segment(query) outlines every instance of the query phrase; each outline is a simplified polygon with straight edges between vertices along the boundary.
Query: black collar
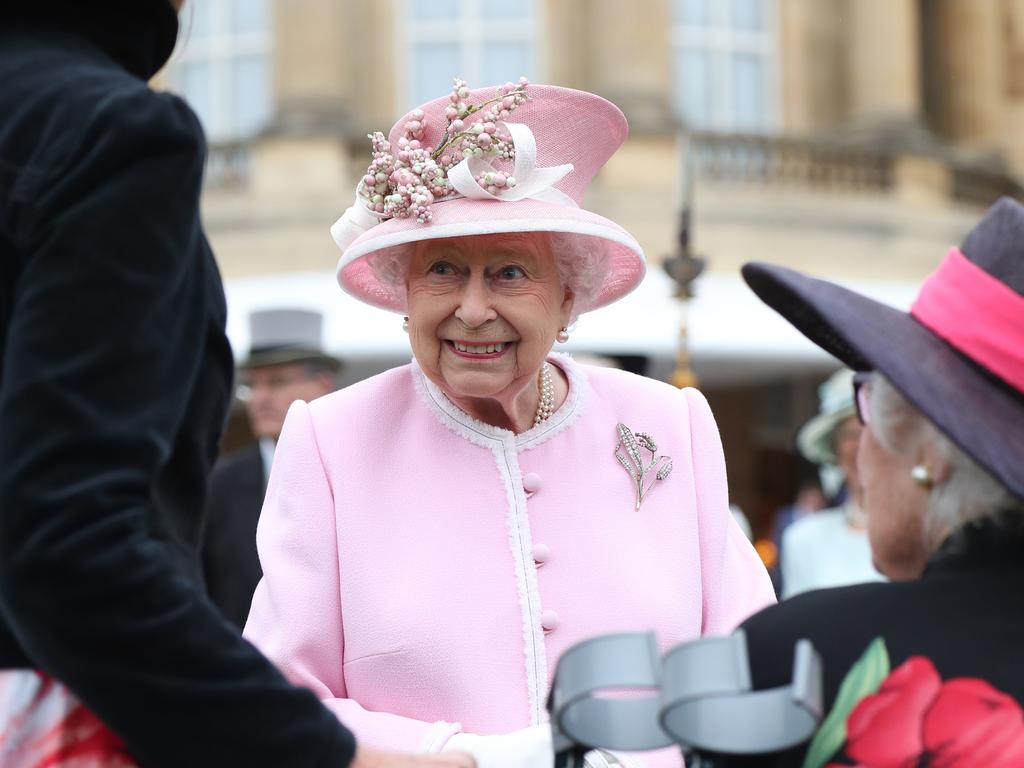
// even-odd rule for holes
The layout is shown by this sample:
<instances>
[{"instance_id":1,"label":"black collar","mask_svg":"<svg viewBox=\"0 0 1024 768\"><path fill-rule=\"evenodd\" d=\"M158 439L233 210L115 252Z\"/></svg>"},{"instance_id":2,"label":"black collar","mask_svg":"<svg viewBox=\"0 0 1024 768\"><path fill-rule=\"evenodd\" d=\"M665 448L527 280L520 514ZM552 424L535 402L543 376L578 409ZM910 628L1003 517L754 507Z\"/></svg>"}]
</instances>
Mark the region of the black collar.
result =
<instances>
[{"instance_id":1,"label":"black collar","mask_svg":"<svg viewBox=\"0 0 1024 768\"><path fill-rule=\"evenodd\" d=\"M929 561L924 573L951 568L983 566L987 564L999 567L1024 567L1024 513L1018 510L1001 513L991 517L965 524L946 539Z\"/></svg>"}]
</instances>

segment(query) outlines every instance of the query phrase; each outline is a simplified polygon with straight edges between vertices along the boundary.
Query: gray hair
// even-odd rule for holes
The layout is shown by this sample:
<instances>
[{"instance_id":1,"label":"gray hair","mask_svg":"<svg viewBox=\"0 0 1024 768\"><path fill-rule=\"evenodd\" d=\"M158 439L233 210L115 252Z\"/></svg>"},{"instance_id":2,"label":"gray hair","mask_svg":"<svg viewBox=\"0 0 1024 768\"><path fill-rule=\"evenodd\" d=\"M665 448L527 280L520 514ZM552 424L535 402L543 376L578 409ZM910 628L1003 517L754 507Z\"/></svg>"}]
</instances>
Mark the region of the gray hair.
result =
<instances>
[{"instance_id":1,"label":"gray hair","mask_svg":"<svg viewBox=\"0 0 1024 768\"><path fill-rule=\"evenodd\" d=\"M934 543L945 533L951 533L968 522L987 518L998 519L1001 514L1011 511L1024 518L1024 502L957 446L914 406L883 376L876 374L872 381L871 410L871 429L882 445L891 452L908 457L918 455L922 446L931 444L949 464L949 478L933 487L929 495L925 534Z\"/></svg>"},{"instance_id":2,"label":"gray hair","mask_svg":"<svg viewBox=\"0 0 1024 768\"><path fill-rule=\"evenodd\" d=\"M607 272L609 259L608 252L599 238L570 233L554 232L531 232L526 234L543 237L555 260L561 283L573 292L575 298L571 321L575 322L582 307L589 307L600 292ZM382 250L369 257L370 266L379 280L397 295L404 296L411 256L418 243L413 243Z\"/></svg>"}]
</instances>

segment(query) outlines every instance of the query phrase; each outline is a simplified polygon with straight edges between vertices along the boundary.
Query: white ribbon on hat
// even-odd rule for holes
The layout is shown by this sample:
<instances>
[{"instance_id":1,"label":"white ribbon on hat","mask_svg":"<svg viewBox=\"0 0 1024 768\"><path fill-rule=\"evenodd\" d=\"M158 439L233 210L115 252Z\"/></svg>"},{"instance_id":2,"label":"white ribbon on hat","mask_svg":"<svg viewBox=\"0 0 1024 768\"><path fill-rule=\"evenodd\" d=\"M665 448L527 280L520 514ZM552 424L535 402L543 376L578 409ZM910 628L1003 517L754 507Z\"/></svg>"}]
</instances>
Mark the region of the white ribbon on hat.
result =
<instances>
[{"instance_id":1,"label":"white ribbon on hat","mask_svg":"<svg viewBox=\"0 0 1024 768\"><path fill-rule=\"evenodd\" d=\"M449 170L447 178L459 195L471 199L492 199L502 201L519 201L527 198L577 207L577 203L570 197L553 186L574 169L573 163L541 168L537 167L537 147L533 133L527 125L516 123L497 123L507 129L515 147L515 159L512 174L517 183L515 187L505 188L496 193L489 192L478 183L475 177L488 172L497 172L490 162L482 158L468 157ZM356 188L355 201L331 227L332 237L341 249L345 250L360 236L382 221L383 215L368 209L359 191L362 183Z\"/></svg>"},{"instance_id":2,"label":"white ribbon on hat","mask_svg":"<svg viewBox=\"0 0 1024 768\"><path fill-rule=\"evenodd\" d=\"M528 125L516 123L497 123L508 130L515 148L515 160L512 175L517 181L516 187L502 189L496 193L489 192L477 182L476 177L487 172L497 172L489 161L475 157L468 157L450 170L447 176L453 187L466 198L477 199L492 199L504 201L517 201L529 198L578 207L574 200L553 186L575 168L571 163L543 168L537 168L537 150L535 138Z\"/></svg>"},{"instance_id":3,"label":"white ribbon on hat","mask_svg":"<svg viewBox=\"0 0 1024 768\"><path fill-rule=\"evenodd\" d=\"M380 215L369 209L360 193L362 182L360 182L356 189L354 202L331 227L331 235L339 247L344 251L360 236L381 222Z\"/></svg>"}]
</instances>

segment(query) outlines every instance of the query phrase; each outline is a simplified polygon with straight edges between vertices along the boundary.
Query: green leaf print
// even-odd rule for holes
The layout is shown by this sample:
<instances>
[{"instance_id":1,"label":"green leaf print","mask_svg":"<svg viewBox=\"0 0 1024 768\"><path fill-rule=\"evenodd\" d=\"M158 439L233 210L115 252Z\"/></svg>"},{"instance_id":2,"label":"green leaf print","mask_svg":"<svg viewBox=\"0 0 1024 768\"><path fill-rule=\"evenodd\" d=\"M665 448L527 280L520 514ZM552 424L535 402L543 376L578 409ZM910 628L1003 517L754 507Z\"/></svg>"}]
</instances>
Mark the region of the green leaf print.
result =
<instances>
[{"instance_id":1,"label":"green leaf print","mask_svg":"<svg viewBox=\"0 0 1024 768\"><path fill-rule=\"evenodd\" d=\"M803 763L803 768L822 768L846 741L846 723L851 712L864 697L876 693L890 671L890 661L883 637L877 637L869 645L858 661L850 668L841 685L834 706L812 740Z\"/></svg>"}]
</instances>

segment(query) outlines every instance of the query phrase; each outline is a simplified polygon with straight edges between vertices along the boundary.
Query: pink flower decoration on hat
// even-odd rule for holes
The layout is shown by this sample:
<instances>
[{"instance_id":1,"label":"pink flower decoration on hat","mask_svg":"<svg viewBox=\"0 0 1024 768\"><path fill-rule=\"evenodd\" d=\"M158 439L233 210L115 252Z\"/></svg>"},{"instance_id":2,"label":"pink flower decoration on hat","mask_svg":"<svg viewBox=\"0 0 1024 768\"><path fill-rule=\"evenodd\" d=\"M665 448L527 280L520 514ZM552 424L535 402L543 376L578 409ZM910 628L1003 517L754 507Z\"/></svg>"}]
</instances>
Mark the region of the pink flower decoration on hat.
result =
<instances>
[{"instance_id":1,"label":"pink flower decoration on hat","mask_svg":"<svg viewBox=\"0 0 1024 768\"><path fill-rule=\"evenodd\" d=\"M413 110L405 124L395 152L382 132L370 134L373 150L373 159L359 185L357 195L369 211L381 219L414 217L419 224L428 223L432 218L430 207L434 202L461 194L448 176L450 170L467 161L512 160L516 155L515 141L503 121L519 106L528 99L526 78L499 87L494 98L479 104L466 104L470 91L465 81L455 77L449 105L444 112L447 124L436 148L422 145L427 119L422 109ZM487 194L495 196L518 185L514 175L485 166L472 177Z\"/></svg>"}]
</instances>

